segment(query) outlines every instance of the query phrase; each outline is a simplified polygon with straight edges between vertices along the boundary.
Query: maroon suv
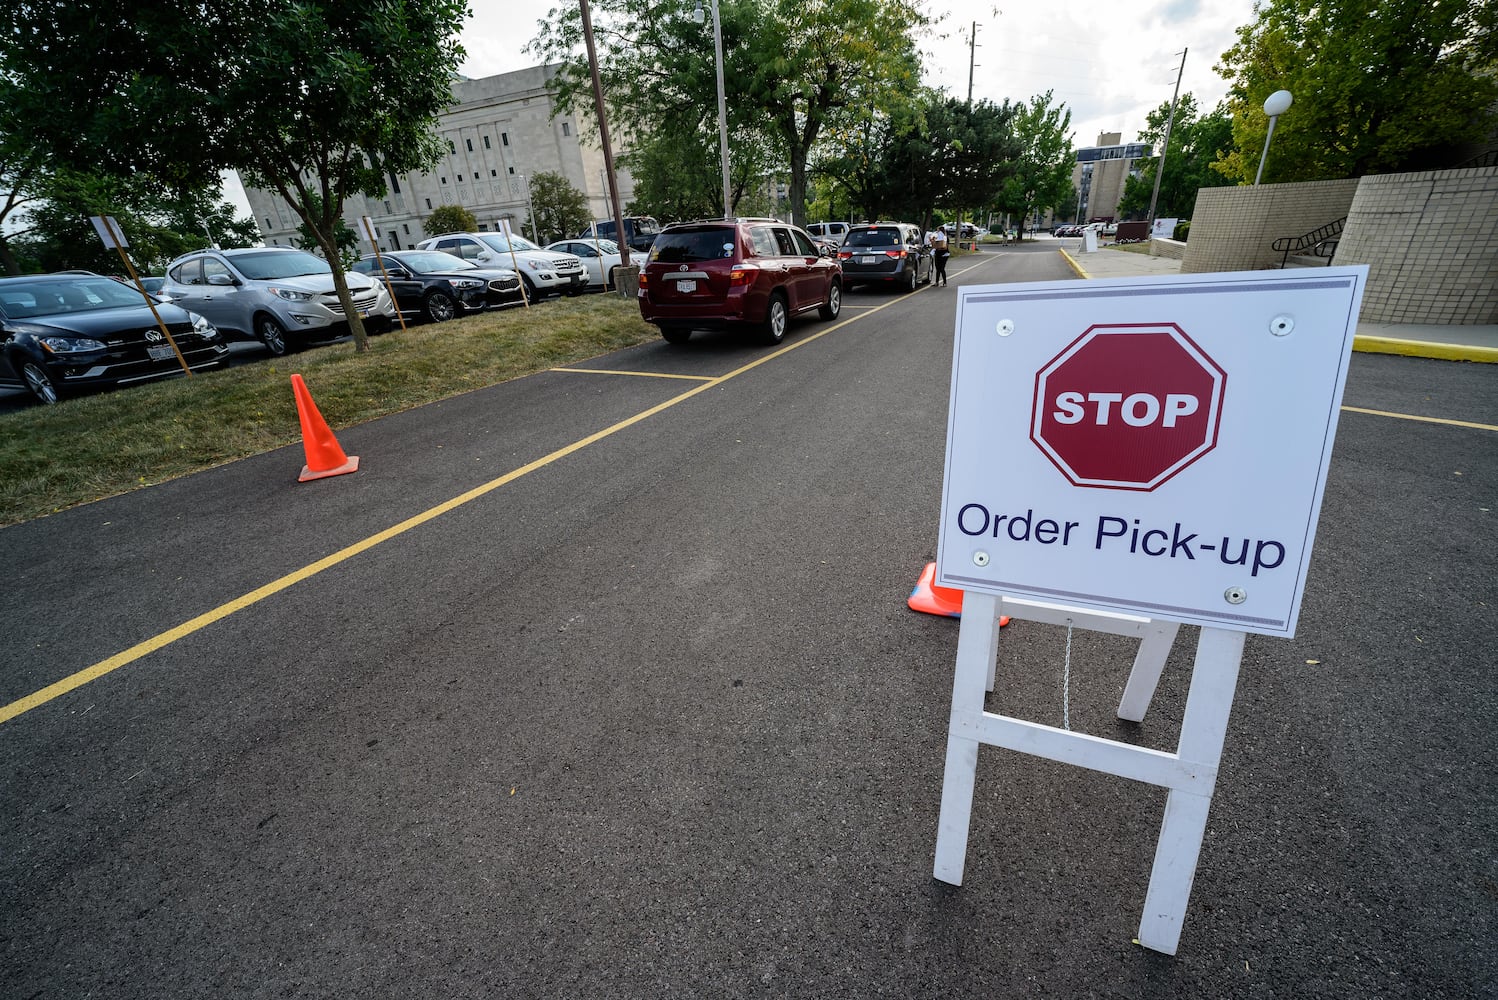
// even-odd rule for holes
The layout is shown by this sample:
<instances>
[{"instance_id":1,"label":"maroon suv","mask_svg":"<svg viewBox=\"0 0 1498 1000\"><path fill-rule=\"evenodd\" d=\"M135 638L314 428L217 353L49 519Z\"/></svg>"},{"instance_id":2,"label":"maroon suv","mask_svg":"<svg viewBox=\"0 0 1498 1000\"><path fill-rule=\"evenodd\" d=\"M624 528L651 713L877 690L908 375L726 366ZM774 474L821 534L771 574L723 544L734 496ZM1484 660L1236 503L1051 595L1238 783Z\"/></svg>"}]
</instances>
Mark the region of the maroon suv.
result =
<instances>
[{"instance_id":1,"label":"maroon suv","mask_svg":"<svg viewBox=\"0 0 1498 1000\"><path fill-rule=\"evenodd\" d=\"M685 343L692 330L747 326L757 331L763 341L775 345L783 339L789 317L817 309L824 320L836 319L841 309L842 271L836 258L823 252L803 229L776 220L738 218L668 225L657 235L640 276L638 299L643 319L657 325L668 343Z\"/></svg>"}]
</instances>

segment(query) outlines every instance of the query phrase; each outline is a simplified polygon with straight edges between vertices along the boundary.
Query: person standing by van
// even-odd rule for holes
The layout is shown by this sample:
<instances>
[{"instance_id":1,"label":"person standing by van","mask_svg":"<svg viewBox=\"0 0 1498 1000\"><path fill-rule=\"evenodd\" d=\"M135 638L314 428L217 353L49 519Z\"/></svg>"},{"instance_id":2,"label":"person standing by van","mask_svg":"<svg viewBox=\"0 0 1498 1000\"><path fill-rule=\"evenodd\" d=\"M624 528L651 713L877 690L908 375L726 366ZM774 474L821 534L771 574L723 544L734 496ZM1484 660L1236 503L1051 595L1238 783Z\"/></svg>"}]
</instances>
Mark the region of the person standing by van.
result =
<instances>
[{"instance_id":1,"label":"person standing by van","mask_svg":"<svg viewBox=\"0 0 1498 1000\"><path fill-rule=\"evenodd\" d=\"M940 228L937 229L928 234L928 243L932 246L935 265L935 275L933 285L944 285L948 283L946 272L947 259L950 255L946 233Z\"/></svg>"}]
</instances>

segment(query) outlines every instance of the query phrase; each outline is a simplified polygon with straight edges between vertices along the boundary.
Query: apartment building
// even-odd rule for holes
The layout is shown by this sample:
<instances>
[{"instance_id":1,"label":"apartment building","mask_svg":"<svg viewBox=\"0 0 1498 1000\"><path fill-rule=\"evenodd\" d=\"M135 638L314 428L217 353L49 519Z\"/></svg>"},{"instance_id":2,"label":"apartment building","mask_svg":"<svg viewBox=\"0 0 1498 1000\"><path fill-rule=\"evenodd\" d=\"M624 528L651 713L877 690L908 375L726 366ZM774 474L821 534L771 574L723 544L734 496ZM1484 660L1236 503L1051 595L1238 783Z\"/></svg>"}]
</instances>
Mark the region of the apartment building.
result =
<instances>
[{"instance_id":1,"label":"apartment building","mask_svg":"<svg viewBox=\"0 0 1498 1000\"><path fill-rule=\"evenodd\" d=\"M1121 133L1100 133L1096 146L1077 149L1072 178L1073 187L1078 193L1078 221L1085 222L1094 219L1116 219L1126 180L1138 170L1137 161L1152 157L1152 147L1145 143L1121 144Z\"/></svg>"}]
</instances>

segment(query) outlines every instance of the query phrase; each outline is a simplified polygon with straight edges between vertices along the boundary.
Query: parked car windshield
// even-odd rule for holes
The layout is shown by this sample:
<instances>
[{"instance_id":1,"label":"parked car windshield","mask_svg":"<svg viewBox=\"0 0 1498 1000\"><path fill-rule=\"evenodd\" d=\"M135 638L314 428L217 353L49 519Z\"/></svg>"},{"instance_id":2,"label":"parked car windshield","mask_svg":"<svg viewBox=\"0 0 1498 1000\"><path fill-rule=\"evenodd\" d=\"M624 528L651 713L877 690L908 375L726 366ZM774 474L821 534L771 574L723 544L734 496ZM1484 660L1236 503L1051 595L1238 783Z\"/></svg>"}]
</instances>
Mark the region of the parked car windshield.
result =
<instances>
[{"instance_id":1,"label":"parked car windshield","mask_svg":"<svg viewBox=\"0 0 1498 1000\"><path fill-rule=\"evenodd\" d=\"M891 229L867 229L850 232L844 246L863 246L872 247L895 246L902 244L898 230Z\"/></svg>"},{"instance_id":2,"label":"parked car windshield","mask_svg":"<svg viewBox=\"0 0 1498 1000\"><path fill-rule=\"evenodd\" d=\"M652 258L655 262L672 263L685 263L698 262L732 256L737 237L735 227L713 227L715 228L664 232L657 236L652 246Z\"/></svg>"},{"instance_id":3,"label":"parked car windshield","mask_svg":"<svg viewBox=\"0 0 1498 1000\"><path fill-rule=\"evenodd\" d=\"M108 277L95 275L63 279L29 281L8 281L0 284L0 302L6 315L12 318L20 318L146 305L139 290Z\"/></svg>"},{"instance_id":4,"label":"parked car windshield","mask_svg":"<svg viewBox=\"0 0 1498 1000\"><path fill-rule=\"evenodd\" d=\"M507 241L503 233L482 234L479 238L493 249L502 253L509 253L512 249L517 252L540 249L537 245L518 235L513 236Z\"/></svg>"},{"instance_id":5,"label":"parked car windshield","mask_svg":"<svg viewBox=\"0 0 1498 1000\"><path fill-rule=\"evenodd\" d=\"M455 255L439 251L410 251L389 255L417 272L459 271L479 269L477 265Z\"/></svg>"},{"instance_id":6,"label":"parked car windshield","mask_svg":"<svg viewBox=\"0 0 1498 1000\"><path fill-rule=\"evenodd\" d=\"M233 266L247 278L254 280L265 280L331 273L331 269L326 261L312 254L300 251L236 254L231 259Z\"/></svg>"}]
</instances>

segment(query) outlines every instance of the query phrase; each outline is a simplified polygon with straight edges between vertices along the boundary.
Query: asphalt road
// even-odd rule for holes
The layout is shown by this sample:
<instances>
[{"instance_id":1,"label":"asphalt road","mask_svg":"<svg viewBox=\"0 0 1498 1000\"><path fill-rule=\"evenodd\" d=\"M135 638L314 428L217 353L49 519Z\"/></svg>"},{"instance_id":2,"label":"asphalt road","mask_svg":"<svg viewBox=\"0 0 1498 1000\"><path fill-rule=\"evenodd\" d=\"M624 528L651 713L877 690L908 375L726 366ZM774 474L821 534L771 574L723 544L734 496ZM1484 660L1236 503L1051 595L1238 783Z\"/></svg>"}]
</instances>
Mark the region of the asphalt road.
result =
<instances>
[{"instance_id":1,"label":"asphalt road","mask_svg":"<svg viewBox=\"0 0 1498 1000\"><path fill-rule=\"evenodd\" d=\"M839 323L796 322L781 352L702 333L683 349L651 344L338 432L359 473L301 485L298 446L0 531L0 707L71 677L78 685L0 723L0 995L8 997L936 997L1423 998L1492 996L1498 988L1494 687L1498 396L1490 366L1357 354L1344 401L1350 407L1482 426L1344 412L1296 639L1249 637L1215 798L1178 957L1133 946L1165 794L1155 788L989 749L982 753L964 886L931 880L957 623L908 611L904 598L935 548L956 287L901 296L856 291ZM1184 630L1144 725L1113 718L1133 649L1127 641L1079 632L1072 647L1072 727L1171 750L1184 699L1194 629ZM1000 642L999 710L1059 725L1062 630L1017 622ZM953 263L953 284L1072 277L1053 250L1026 249Z\"/></svg>"}]
</instances>

